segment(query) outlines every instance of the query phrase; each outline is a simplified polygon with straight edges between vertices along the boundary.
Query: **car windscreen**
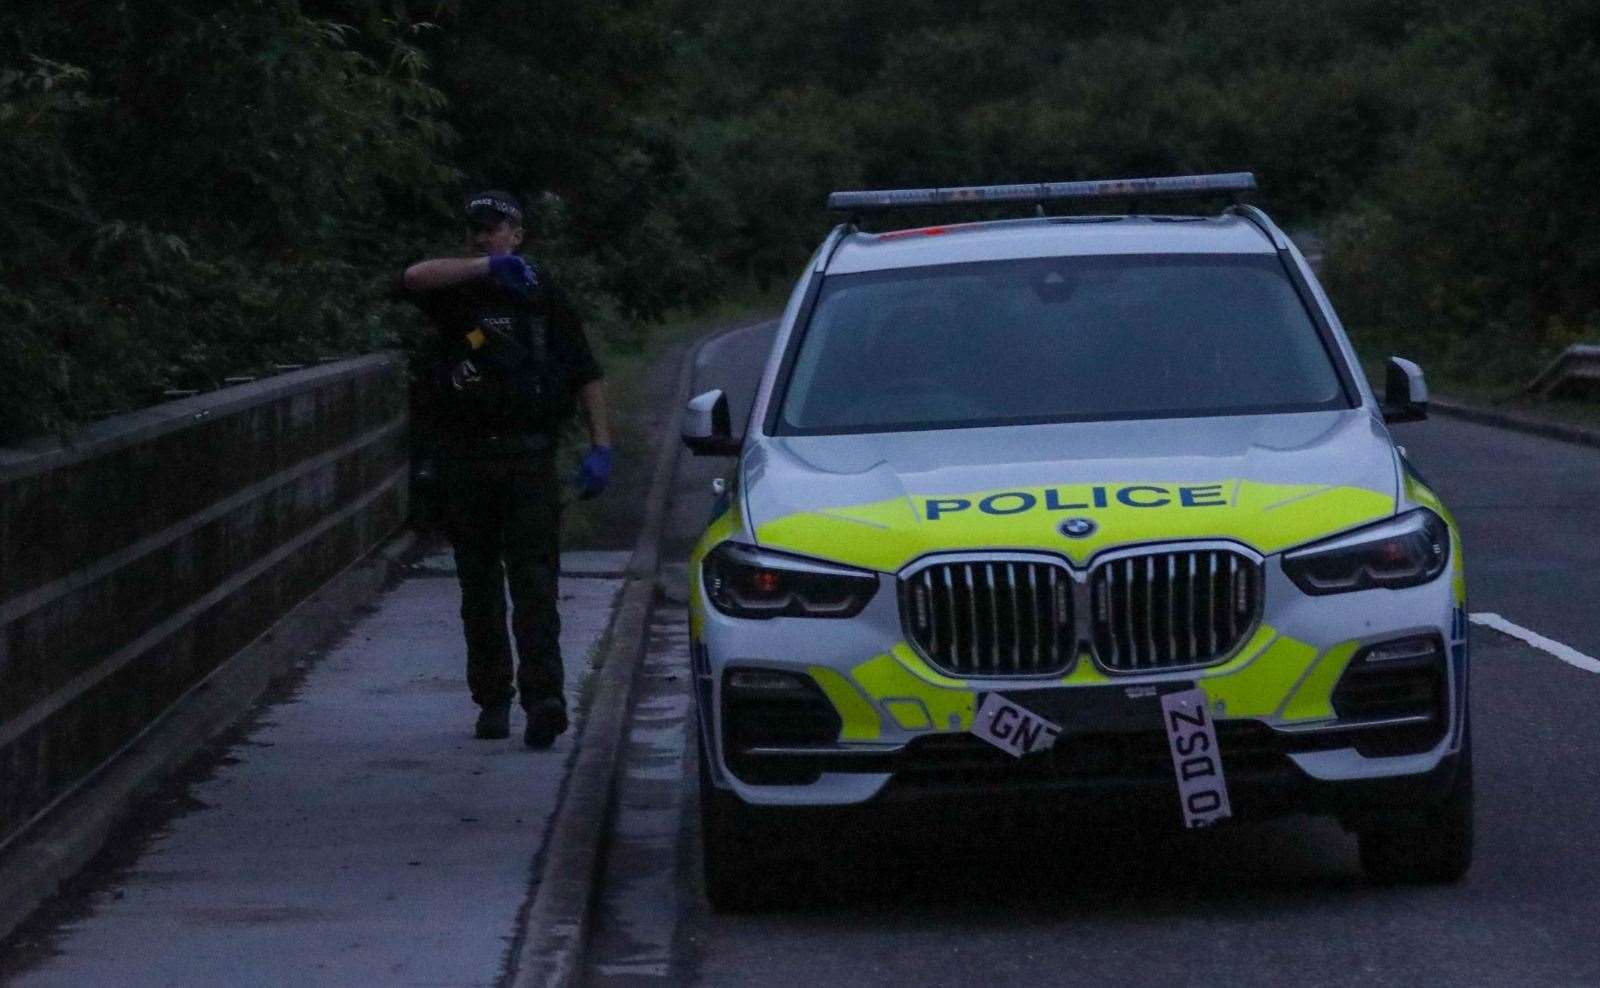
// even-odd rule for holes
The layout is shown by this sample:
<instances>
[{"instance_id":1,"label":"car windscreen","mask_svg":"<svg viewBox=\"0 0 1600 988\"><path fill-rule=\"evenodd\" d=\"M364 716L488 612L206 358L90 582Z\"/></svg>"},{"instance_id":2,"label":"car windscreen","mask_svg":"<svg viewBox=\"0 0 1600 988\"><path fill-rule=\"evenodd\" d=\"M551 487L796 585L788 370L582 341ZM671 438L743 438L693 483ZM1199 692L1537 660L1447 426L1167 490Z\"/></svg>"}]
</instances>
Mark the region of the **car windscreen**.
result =
<instances>
[{"instance_id":1,"label":"car windscreen","mask_svg":"<svg viewBox=\"0 0 1600 988\"><path fill-rule=\"evenodd\" d=\"M775 431L780 434L817 434L967 427L1079 420L1160 418L1317 410L1350 406L1329 352L1277 256L1160 254L1004 260L828 276L790 362Z\"/></svg>"}]
</instances>

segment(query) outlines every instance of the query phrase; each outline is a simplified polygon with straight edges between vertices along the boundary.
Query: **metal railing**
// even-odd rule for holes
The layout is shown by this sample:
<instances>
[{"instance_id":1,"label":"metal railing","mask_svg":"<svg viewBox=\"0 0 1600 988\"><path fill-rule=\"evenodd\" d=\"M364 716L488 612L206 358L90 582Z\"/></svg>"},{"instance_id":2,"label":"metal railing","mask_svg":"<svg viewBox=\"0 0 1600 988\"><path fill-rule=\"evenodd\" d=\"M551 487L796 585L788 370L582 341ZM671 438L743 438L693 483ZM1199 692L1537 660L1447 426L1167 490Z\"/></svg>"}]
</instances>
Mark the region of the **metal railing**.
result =
<instances>
[{"instance_id":1,"label":"metal railing","mask_svg":"<svg viewBox=\"0 0 1600 988\"><path fill-rule=\"evenodd\" d=\"M1527 391L1547 397L1575 397L1600 395L1600 344L1572 344L1529 384Z\"/></svg>"}]
</instances>

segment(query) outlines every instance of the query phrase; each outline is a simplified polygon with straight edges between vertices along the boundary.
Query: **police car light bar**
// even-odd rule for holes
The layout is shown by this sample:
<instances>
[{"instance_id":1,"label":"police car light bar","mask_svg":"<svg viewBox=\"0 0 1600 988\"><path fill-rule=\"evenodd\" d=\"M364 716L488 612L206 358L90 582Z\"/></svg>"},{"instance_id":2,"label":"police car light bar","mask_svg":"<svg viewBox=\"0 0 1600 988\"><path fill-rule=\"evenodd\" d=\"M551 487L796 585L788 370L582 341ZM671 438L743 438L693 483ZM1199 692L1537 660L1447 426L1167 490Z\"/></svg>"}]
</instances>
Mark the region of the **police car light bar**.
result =
<instances>
[{"instance_id":1,"label":"police car light bar","mask_svg":"<svg viewBox=\"0 0 1600 988\"><path fill-rule=\"evenodd\" d=\"M855 212L919 207L1011 203L1037 203L1074 199L1099 199L1213 195L1251 191L1258 187L1251 171L1202 175L942 188L832 192L827 201L828 210Z\"/></svg>"}]
</instances>

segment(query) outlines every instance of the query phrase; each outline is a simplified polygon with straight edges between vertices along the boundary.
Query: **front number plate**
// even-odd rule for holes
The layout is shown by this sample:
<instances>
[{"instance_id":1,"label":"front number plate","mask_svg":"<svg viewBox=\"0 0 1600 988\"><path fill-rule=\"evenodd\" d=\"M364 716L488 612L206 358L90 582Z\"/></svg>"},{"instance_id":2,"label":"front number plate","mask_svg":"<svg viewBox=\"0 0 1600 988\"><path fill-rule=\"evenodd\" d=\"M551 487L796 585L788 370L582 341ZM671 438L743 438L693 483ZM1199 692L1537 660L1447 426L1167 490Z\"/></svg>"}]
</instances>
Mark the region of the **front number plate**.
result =
<instances>
[{"instance_id":1,"label":"front number plate","mask_svg":"<svg viewBox=\"0 0 1600 988\"><path fill-rule=\"evenodd\" d=\"M1212 825L1230 817L1231 811L1215 726L1209 712L1209 699L1203 687L1161 696L1162 713L1175 773L1185 827L1194 828Z\"/></svg>"},{"instance_id":2,"label":"front number plate","mask_svg":"<svg viewBox=\"0 0 1600 988\"><path fill-rule=\"evenodd\" d=\"M971 732L1002 750L1019 758L1033 751L1045 750L1051 747L1061 732L1060 726L1032 712L996 693L990 693L985 696L976 713Z\"/></svg>"}]
</instances>

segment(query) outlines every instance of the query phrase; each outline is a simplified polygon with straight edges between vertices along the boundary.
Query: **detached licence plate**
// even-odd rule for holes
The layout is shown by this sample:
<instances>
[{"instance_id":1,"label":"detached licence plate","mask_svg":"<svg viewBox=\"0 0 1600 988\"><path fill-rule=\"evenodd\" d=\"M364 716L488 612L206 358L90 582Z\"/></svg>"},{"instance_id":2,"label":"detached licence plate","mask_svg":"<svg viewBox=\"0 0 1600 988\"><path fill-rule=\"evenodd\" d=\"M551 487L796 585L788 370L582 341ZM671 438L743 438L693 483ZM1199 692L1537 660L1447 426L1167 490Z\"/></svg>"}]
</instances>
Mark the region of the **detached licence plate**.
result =
<instances>
[{"instance_id":1,"label":"detached licence plate","mask_svg":"<svg viewBox=\"0 0 1600 988\"><path fill-rule=\"evenodd\" d=\"M1114 690L1086 689L1043 694L1033 710L1001 692L983 695L970 732L1016 758L1052 748L1064 731L1061 725L1040 713L1037 707L1062 710L1076 731L1087 728L1147 729L1158 710L1167 739L1185 827L1208 827L1232 816L1216 728L1209 709L1209 698L1203 688L1178 684L1155 686L1120 687ZM1068 698L1076 705L1072 710L1063 705Z\"/></svg>"},{"instance_id":2,"label":"detached licence plate","mask_svg":"<svg viewBox=\"0 0 1600 988\"><path fill-rule=\"evenodd\" d=\"M1060 726L998 693L989 693L984 696L975 716L971 733L1019 759L1032 752L1046 750L1052 746L1061 732Z\"/></svg>"},{"instance_id":3,"label":"detached licence plate","mask_svg":"<svg viewBox=\"0 0 1600 988\"><path fill-rule=\"evenodd\" d=\"M1232 816L1215 726L1209 712L1209 698L1203 688L1182 691L1161 696L1163 722L1169 743L1185 826L1190 829L1212 825Z\"/></svg>"}]
</instances>

